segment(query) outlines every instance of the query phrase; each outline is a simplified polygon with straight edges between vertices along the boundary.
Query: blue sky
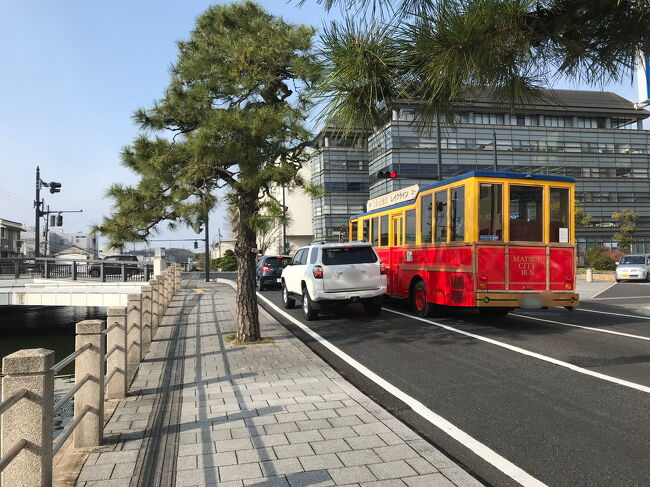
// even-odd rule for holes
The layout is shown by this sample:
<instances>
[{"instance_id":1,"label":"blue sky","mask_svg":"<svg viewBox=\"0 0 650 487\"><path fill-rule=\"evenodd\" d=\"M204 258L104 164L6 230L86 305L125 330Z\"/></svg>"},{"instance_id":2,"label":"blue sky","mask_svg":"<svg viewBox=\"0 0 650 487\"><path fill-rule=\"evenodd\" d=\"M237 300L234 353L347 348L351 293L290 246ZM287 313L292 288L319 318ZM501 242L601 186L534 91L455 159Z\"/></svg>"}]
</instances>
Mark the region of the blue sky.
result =
<instances>
[{"instance_id":1,"label":"blue sky","mask_svg":"<svg viewBox=\"0 0 650 487\"><path fill-rule=\"evenodd\" d=\"M169 80L168 69L176 57L176 40L187 37L197 15L214 2L195 0L171 1L167 0L65 1L31 0L27 2L0 0L0 141L0 217L33 225L34 170L39 164L44 181L56 180L64 184L61 193L52 196L45 188L46 204L59 210L84 209L83 213L66 215L64 229L68 231L84 231L110 212L110 200L103 198L106 189L111 182L135 182L133 175L119 164L119 152L122 146L130 143L138 132L130 117L136 108L150 106L161 94ZM273 0L257 1L269 10L291 22L319 25L339 16L338 12L327 13L313 0L307 0L300 9L295 1ZM633 87L628 83L604 87L632 100L636 97ZM161 238L194 238L193 230L181 230L171 233L162 228ZM212 216L211 234L224 225L221 209ZM557 88L594 88L557 84Z\"/></svg>"}]
</instances>

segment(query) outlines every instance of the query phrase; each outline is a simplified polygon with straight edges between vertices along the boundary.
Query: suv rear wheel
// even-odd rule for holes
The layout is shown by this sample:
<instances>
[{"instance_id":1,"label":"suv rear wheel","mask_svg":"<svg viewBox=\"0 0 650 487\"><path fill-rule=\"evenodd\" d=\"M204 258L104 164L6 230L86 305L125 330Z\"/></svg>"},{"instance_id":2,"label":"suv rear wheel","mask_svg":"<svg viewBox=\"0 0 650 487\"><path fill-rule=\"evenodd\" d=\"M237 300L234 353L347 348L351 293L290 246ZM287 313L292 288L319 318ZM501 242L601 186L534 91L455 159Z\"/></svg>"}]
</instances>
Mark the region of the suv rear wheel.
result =
<instances>
[{"instance_id":1,"label":"suv rear wheel","mask_svg":"<svg viewBox=\"0 0 650 487\"><path fill-rule=\"evenodd\" d=\"M283 281L282 286L282 292L283 304L285 309L293 309L295 305L295 299L291 297L290 296L287 288L285 283Z\"/></svg>"},{"instance_id":2,"label":"suv rear wheel","mask_svg":"<svg viewBox=\"0 0 650 487\"><path fill-rule=\"evenodd\" d=\"M309 297L309 293L306 287L304 289L303 287L302 308L304 317L307 321L311 321L317 319L318 315L318 310L314 309L311 298Z\"/></svg>"}]
</instances>

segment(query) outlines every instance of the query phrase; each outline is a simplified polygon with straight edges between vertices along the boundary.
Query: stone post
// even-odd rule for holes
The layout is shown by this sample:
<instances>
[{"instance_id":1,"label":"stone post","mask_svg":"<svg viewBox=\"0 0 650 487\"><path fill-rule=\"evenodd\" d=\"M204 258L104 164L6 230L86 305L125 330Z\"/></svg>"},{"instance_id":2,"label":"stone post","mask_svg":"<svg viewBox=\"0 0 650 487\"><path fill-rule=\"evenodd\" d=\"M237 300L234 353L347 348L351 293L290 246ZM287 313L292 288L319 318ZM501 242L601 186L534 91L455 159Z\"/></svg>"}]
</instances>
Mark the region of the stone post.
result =
<instances>
[{"instance_id":1,"label":"stone post","mask_svg":"<svg viewBox=\"0 0 650 487\"><path fill-rule=\"evenodd\" d=\"M152 340L152 286L141 286L142 302L142 350L143 356L148 351Z\"/></svg>"},{"instance_id":2,"label":"stone post","mask_svg":"<svg viewBox=\"0 0 650 487\"><path fill-rule=\"evenodd\" d=\"M128 294L127 299L127 360L128 364L137 366L142 360L142 296L139 294Z\"/></svg>"},{"instance_id":3,"label":"stone post","mask_svg":"<svg viewBox=\"0 0 650 487\"><path fill-rule=\"evenodd\" d=\"M74 431L74 448L79 448L99 446L103 440L104 414L104 342L102 333L106 325L105 321L97 320L87 320L76 323L76 351L87 344L91 346L75 359L75 381L80 381L88 374L89 379L74 396L74 415L76 421L88 406L89 409Z\"/></svg>"},{"instance_id":4,"label":"stone post","mask_svg":"<svg viewBox=\"0 0 650 487\"><path fill-rule=\"evenodd\" d=\"M160 316L158 308L159 299L158 286L158 279L152 279L148 282L152 289L151 308L152 337L152 341L155 337L156 331L159 325L160 321Z\"/></svg>"},{"instance_id":5,"label":"stone post","mask_svg":"<svg viewBox=\"0 0 650 487\"><path fill-rule=\"evenodd\" d=\"M176 291L180 291L181 287L182 279L181 270L181 266L179 265L177 265L176 270Z\"/></svg>"},{"instance_id":6,"label":"stone post","mask_svg":"<svg viewBox=\"0 0 650 487\"><path fill-rule=\"evenodd\" d=\"M27 389L28 393L1 416L1 445L0 456L4 456L20 440L27 440L27 445L2 472L1 481L3 486L22 487L34 486L43 487L50 486L52 481L52 469L54 373L50 370L54 364L54 352L46 349L25 349L3 357L2 400L7 399L22 389Z\"/></svg>"},{"instance_id":7,"label":"stone post","mask_svg":"<svg viewBox=\"0 0 650 487\"><path fill-rule=\"evenodd\" d=\"M127 377L127 340L126 317L126 308L122 307L109 307L107 314L107 328L110 328L114 323L118 326L107 333L107 353L111 354L106 360L106 373L108 380L105 386L106 399L120 399L125 398L128 390Z\"/></svg>"},{"instance_id":8,"label":"stone post","mask_svg":"<svg viewBox=\"0 0 650 487\"><path fill-rule=\"evenodd\" d=\"M167 268L167 263L165 255L165 248L155 248L154 251L154 275L157 277L161 272Z\"/></svg>"},{"instance_id":9,"label":"stone post","mask_svg":"<svg viewBox=\"0 0 650 487\"><path fill-rule=\"evenodd\" d=\"M165 270L164 276L165 298L165 312L169 307L171 300L172 293L171 286L171 277L170 279L171 274L170 270L166 271Z\"/></svg>"}]
</instances>

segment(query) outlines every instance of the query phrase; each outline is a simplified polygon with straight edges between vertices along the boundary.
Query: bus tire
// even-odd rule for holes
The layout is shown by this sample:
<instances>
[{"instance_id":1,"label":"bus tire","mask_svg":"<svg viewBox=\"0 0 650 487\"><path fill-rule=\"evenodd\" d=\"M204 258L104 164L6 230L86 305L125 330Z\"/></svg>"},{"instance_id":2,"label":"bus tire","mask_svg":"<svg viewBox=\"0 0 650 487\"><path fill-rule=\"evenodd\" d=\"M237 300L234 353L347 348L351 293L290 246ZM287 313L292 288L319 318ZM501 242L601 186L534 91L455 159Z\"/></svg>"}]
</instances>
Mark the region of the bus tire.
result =
<instances>
[{"instance_id":1,"label":"bus tire","mask_svg":"<svg viewBox=\"0 0 650 487\"><path fill-rule=\"evenodd\" d=\"M295 299L291 297L290 296L287 288L285 283L283 281L282 286L282 291L283 305L285 309L293 309L295 305Z\"/></svg>"},{"instance_id":2,"label":"bus tire","mask_svg":"<svg viewBox=\"0 0 650 487\"><path fill-rule=\"evenodd\" d=\"M420 280L421 281L416 282L412 289L411 298L415 314L420 317L424 318L433 316L435 311L436 305L433 303L426 302L426 286L424 282Z\"/></svg>"},{"instance_id":3,"label":"bus tire","mask_svg":"<svg viewBox=\"0 0 650 487\"><path fill-rule=\"evenodd\" d=\"M479 308L479 311L482 317L489 318L503 317L507 315L513 308Z\"/></svg>"}]
</instances>

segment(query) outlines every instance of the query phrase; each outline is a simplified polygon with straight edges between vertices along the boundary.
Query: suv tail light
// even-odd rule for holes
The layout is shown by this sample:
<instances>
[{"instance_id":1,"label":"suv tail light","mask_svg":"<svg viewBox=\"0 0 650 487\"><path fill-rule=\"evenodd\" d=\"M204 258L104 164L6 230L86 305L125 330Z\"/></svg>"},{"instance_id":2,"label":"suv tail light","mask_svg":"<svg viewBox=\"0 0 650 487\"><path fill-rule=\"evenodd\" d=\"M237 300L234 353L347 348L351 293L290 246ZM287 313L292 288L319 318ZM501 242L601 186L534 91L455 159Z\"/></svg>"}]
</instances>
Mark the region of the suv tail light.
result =
<instances>
[{"instance_id":1,"label":"suv tail light","mask_svg":"<svg viewBox=\"0 0 650 487\"><path fill-rule=\"evenodd\" d=\"M318 279L322 279L323 277L323 269L320 265L316 265L313 269L313 274L314 278Z\"/></svg>"},{"instance_id":2,"label":"suv tail light","mask_svg":"<svg viewBox=\"0 0 650 487\"><path fill-rule=\"evenodd\" d=\"M387 273L387 269L386 265L382 262L380 264L380 273L381 275L385 275Z\"/></svg>"},{"instance_id":3,"label":"suv tail light","mask_svg":"<svg viewBox=\"0 0 650 487\"><path fill-rule=\"evenodd\" d=\"M266 272L270 272L272 270L267 266L263 266L262 265L261 270Z\"/></svg>"}]
</instances>

